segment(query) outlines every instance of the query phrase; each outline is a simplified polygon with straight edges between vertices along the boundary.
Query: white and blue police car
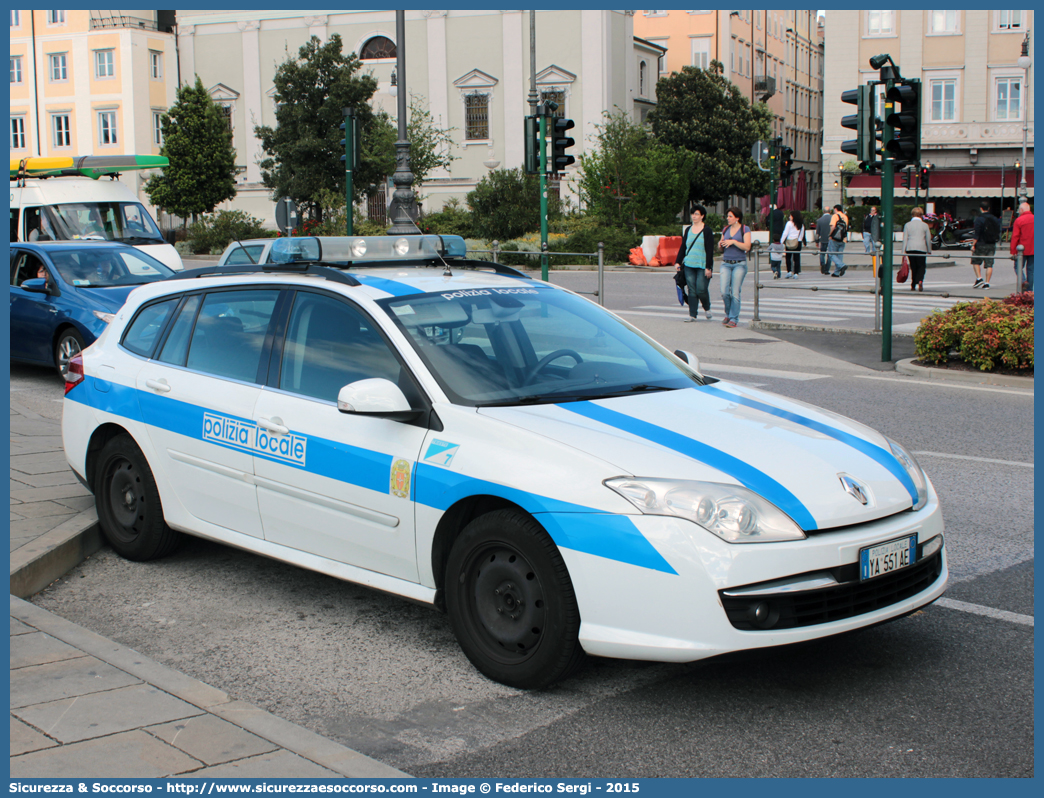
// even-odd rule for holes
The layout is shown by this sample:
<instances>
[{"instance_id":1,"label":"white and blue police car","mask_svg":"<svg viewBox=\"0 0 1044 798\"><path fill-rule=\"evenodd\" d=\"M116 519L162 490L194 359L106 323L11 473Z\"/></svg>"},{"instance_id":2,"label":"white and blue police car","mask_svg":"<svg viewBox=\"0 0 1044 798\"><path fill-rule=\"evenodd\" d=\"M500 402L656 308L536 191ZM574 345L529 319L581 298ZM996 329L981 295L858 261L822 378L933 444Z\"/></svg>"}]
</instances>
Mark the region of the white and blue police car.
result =
<instances>
[{"instance_id":1,"label":"white and blue police car","mask_svg":"<svg viewBox=\"0 0 1044 798\"><path fill-rule=\"evenodd\" d=\"M467 658L489 678L523 688L541 688L572 673L587 655L678 662L826 637L907 615L941 596L948 580L942 518L936 491L903 446L858 423L799 402L704 376L692 354L671 353L631 325L587 299L498 265L467 259L463 239L447 236L285 239L274 245L270 264L194 271L136 289L100 338L69 365L62 432L69 463L95 496L103 535L120 555L142 561L171 553L183 533L200 536L444 609Z\"/></svg>"}]
</instances>

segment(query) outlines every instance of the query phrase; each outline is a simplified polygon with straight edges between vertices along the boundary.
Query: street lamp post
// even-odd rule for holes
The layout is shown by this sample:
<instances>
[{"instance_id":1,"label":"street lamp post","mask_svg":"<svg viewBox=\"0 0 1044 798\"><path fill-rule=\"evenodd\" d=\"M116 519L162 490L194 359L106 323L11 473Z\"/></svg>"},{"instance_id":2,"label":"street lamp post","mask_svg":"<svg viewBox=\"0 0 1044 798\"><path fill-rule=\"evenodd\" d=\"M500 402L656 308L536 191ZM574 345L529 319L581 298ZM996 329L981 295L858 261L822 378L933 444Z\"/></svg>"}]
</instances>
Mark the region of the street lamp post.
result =
<instances>
[{"instance_id":1,"label":"street lamp post","mask_svg":"<svg viewBox=\"0 0 1044 798\"><path fill-rule=\"evenodd\" d=\"M1021 55L1018 60L1018 66L1024 70L1025 77L1022 88L1023 108L1021 109L1023 117L1023 130L1020 189L1020 202L1026 202L1028 195L1025 169L1026 165L1028 129L1029 99L1028 87L1029 79L1029 69L1032 62L1029 53L1029 32L1027 32L1022 43Z\"/></svg>"},{"instance_id":2,"label":"street lamp post","mask_svg":"<svg viewBox=\"0 0 1044 798\"><path fill-rule=\"evenodd\" d=\"M396 57L398 136L395 146L396 150L396 168L392 178L395 187L392 201L391 216L393 224L388 230L388 235L419 234L420 230L414 222L416 214L416 198L412 188L413 174L410 170L410 144L406 136L407 120L405 66L405 30L404 11L396 11Z\"/></svg>"}]
</instances>

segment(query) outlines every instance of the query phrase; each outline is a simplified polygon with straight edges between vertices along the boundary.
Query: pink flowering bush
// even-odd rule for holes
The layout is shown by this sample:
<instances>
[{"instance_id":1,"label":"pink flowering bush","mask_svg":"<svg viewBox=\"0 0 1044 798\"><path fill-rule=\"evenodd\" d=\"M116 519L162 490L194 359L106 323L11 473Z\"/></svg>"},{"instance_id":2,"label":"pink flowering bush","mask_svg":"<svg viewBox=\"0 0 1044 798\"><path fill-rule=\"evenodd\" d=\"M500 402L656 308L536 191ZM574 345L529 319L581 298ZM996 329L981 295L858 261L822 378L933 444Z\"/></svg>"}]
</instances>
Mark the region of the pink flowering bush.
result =
<instances>
[{"instance_id":1,"label":"pink flowering bush","mask_svg":"<svg viewBox=\"0 0 1044 798\"><path fill-rule=\"evenodd\" d=\"M959 303L945 311L937 311L923 321L914 336L916 350L919 360L930 363L945 363L951 358L951 354L983 371L988 371L1000 367L1015 369L1032 369L1034 365L1034 317L1032 292L1024 292L1007 298L1001 303L986 299L980 301Z\"/></svg>"}]
</instances>

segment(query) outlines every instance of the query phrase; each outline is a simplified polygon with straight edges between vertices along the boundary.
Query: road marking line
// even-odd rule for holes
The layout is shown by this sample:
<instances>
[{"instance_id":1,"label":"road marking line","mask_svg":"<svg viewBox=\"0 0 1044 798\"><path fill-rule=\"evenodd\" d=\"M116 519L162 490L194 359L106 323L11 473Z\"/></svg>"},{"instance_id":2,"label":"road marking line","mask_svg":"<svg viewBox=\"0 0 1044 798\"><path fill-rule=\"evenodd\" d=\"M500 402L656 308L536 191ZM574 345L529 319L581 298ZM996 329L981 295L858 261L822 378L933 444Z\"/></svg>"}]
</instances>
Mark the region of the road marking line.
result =
<instances>
[{"instance_id":1,"label":"road marking line","mask_svg":"<svg viewBox=\"0 0 1044 798\"><path fill-rule=\"evenodd\" d=\"M968 456L927 451L914 451L913 454L920 456L926 456L950 459L966 460L978 462L997 464L1034 469L1034 464L1021 462L972 456Z\"/></svg>"},{"instance_id":2,"label":"road marking line","mask_svg":"<svg viewBox=\"0 0 1044 798\"><path fill-rule=\"evenodd\" d=\"M1034 627L1034 617L956 600L942 597L934 604L947 608L993 618L1023 625Z\"/></svg>"},{"instance_id":3,"label":"road marking line","mask_svg":"<svg viewBox=\"0 0 1044 798\"><path fill-rule=\"evenodd\" d=\"M748 367L731 365L706 363L701 362L700 367L706 374L715 371L731 372L748 375L770 377L801 381L806 381L827 378L831 375Z\"/></svg>"},{"instance_id":4,"label":"road marking line","mask_svg":"<svg viewBox=\"0 0 1044 798\"><path fill-rule=\"evenodd\" d=\"M1019 390L969 385L962 383L939 380L920 380L912 379L908 380L870 375L853 375L858 378L895 382L907 384L914 384L979 391L1004 393L1024 396L1033 398L1033 390Z\"/></svg>"}]
</instances>

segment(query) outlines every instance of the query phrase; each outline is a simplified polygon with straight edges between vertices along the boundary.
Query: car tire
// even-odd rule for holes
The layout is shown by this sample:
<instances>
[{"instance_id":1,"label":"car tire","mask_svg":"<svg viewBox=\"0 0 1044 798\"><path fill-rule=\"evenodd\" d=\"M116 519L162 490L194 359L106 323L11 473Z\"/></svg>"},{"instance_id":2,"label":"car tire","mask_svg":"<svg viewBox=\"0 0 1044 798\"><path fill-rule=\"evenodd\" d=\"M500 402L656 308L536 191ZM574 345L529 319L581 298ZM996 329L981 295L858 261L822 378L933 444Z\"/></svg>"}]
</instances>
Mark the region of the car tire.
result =
<instances>
[{"instance_id":1,"label":"car tire","mask_svg":"<svg viewBox=\"0 0 1044 798\"><path fill-rule=\"evenodd\" d=\"M60 378L65 379L67 375L69 361L84 349L84 341L82 336L72 327L64 329L59 336L55 346L54 361Z\"/></svg>"},{"instance_id":2,"label":"car tire","mask_svg":"<svg viewBox=\"0 0 1044 798\"><path fill-rule=\"evenodd\" d=\"M163 557L174 551L180 541L181 535L166 525L160 499L153 475L143 454L129 434L121 434L108 441L103 448L99 457L94 491L100 527L107 541L118 554L130 560L143 561Z\"/></svg>"},{"instance_id":3,"label":"car tire","mask_svg":"<svg viewBox=\"0 0 1044 798\"><path fill-rule=\"evenodd\" d=\"M510 686L526 689L541 689L575 672L585 657L578 640L580 616L569 574L559 551L545 530L530 516L518 510L501 510L483 515L471 522L455 541L448 559L444 583L447 609L451 625L463 651L476 668L491 679Z\"/></svg>"}]
</instances>

